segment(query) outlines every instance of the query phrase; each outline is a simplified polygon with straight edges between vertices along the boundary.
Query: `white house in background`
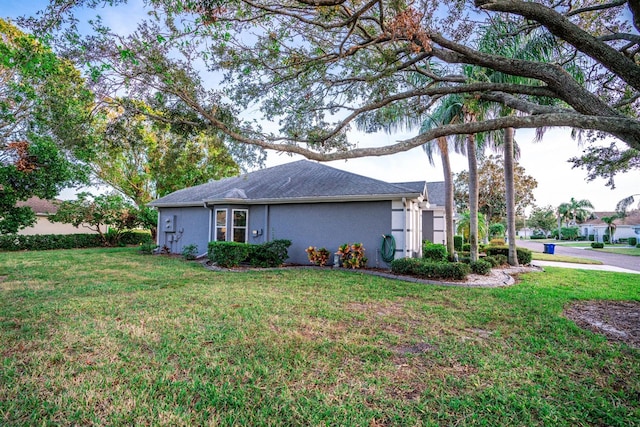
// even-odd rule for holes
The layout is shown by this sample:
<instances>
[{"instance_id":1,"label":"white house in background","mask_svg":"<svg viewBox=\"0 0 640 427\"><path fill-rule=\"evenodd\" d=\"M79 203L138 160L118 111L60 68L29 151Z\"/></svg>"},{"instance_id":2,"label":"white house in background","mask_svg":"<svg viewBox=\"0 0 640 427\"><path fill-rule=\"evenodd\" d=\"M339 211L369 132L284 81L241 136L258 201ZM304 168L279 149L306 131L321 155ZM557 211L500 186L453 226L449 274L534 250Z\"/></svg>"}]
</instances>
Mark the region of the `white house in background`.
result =
<instances>
[{"instance_id":1,"label":"white house in background","mask_svg":"<svg viewBox=\"0 0 640 427\"><path fill-rule=\"evenodd\" d=\"M16 203L17 207L28 206L33 210L36 216L36 222L33 226L22 229L16 234L23 235L39 235L54 234L58 235L75 234L93 234L97 232L85 227L81 226L77 228L70 224L55 222L51 222L48 217L56 213L58 208L56 204L57 200L46 200L36 197L32 197L27 200ZM106 227L103 228L106 232Z\"/></svg>"},{"instance_id":2,"label":"white house in background","mask_svg":"<svg viewBox=\"0 0 640 427\"><path fill-rule=\"evenodd\" d=\"M619 218L614 221L615 229L613 234L615 240L626 239L632 237L636 237L640 242L640 210L634 210L627 213L626 218ZM592 234L596 242L603 242L603 236L608 233L608 225L601 218L614 216L616 212L594 212L592 218L585 222L579 225L581 235L587 238Z\"/></svg>"}]
</instances>

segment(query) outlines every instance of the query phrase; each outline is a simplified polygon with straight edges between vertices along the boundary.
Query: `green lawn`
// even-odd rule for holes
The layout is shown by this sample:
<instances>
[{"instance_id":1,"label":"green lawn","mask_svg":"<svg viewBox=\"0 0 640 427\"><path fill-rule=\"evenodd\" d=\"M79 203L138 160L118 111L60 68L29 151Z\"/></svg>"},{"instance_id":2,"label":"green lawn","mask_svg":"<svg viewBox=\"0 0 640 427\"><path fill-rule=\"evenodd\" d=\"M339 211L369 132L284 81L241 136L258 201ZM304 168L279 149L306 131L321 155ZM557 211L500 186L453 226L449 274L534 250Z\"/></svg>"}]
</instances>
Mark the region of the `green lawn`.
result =
<instances>
[{"instance_id":1,"label":"green lawn","mask_svg":"<svg viewBox=\"0 0 640 427\"><path fill-rule=\"evenodd\" d=\"M548 254L536 252L532 252L532 259L535 260L553 261L558 262L563 262L581 264L586 264L599 265L603 264L601 261L584 258L553 254Z\"/></svg>"},{"instance_id":2,"label":"green lawn","mask_svg":"<svg viewBox=\"0 0 640 427\"><path fill-rule=\"evenodd\" d=\"M615 253L619 254L636 256L640 256L640 248L631 247L622 245L617 245L611 246L606 244L605 247L601 249L592 249L595 250L605 252Z\"/></svg>"},{"instance_id":3,"label":"green lawn","mask_svg":"<svg viewBox=\"0 0 640 427\"><path fill-rule=\"evenodd\" d=\"M562 317L562 309L573 300L640 300L640 285L635 275L549 268L543 273L524 274L522 283L507 288L483 289L421 285L344 271L287 269L245 273L213 272L175 258L143 256L128 247L122 249L0 253L0 328L0 425L248 425L476 425L569 426L592 425L627 426L640 424L640 351L584 330Z\"/></svg>"}]
</instances>

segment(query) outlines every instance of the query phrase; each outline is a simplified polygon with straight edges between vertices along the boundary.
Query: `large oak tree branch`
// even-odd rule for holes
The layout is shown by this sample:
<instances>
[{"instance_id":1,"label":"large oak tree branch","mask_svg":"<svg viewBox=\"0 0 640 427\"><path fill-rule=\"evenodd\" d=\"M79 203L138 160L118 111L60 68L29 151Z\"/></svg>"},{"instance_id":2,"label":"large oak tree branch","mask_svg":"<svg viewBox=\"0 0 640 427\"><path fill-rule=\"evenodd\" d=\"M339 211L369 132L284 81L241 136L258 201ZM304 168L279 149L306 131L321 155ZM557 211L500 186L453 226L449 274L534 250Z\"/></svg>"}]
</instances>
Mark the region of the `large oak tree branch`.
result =
<instances>
[{"instance_id":1,"label":"large oak tree branch","mask_svg":"<svg viewBox=\"0 0 640 427\"><path fill-rule=\"evenodd\" d=\"M494 11L512 13L540 23L556 36L564 40L600 63L636 89L640 89L640 69L634 61L621 54L617 50L602 42L573 23L568 19L556 11L536 2L526 2L518 0L475 0L475 5L482 9Z\"/></svg>"}]
</instances>

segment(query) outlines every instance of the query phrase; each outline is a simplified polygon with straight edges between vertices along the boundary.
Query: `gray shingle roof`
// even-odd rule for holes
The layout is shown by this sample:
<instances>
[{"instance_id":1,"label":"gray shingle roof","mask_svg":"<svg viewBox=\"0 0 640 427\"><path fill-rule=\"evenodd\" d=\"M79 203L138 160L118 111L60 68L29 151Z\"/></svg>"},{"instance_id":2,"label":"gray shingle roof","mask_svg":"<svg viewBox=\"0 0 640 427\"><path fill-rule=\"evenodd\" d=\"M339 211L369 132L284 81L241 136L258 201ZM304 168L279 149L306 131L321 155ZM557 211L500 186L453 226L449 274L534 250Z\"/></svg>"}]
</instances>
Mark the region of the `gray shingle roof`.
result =
<instances>
[{"instance_id":1,"label":"gray shingle roof","mask_svg":"<svg viewBox=\"0 0 640 427\"><path fill-rule=\"evenodd\" d=\"M431 205L444 206L446 198L445 195L445 190L444 181L440 181L438 182L427 182L426 184L427 186L428 200Z\"/></svg>"},{"instance_id":2,"label":"gray shingle roof","mask_svg":"<svg viewBox=\"0 0 640 427\"><path fill-rule=\"evenodd\" d=\"M426 199L431 205L444 206L445 202L445 197L444 182L433 182L415 181L413 182L405 182L396 184L404 187L413 189L414 191L422 193L425 192L425 185L426 187Z\"/></svg>"},{"instance_id":3,"label":"gray shingle roof","mask_svg":"<svg viewBox=\"0 0 640 427\"><path fill-rule=\"evenodd\" d=\"M416 191L415 187L409 187L397 184L392 184L337 169L318 163L305 160L298 161L260 170L234 177L211 182L177 191L150 203L150 206L166 207L173 206L196 206L205 203L285 203L323 201L374 200L387 200L403 197L419 197L423 190Z\"/></svg>"},{"instance_id":4,"label":"gray shingle roof","mask_svg":"<svg viewBox=\"0 0 640 427\"><path fill-rule=\"evenodd\" d=\"M54 200L47 200L39 198L34 196L30 198L25 201L18 201L16 204L17 207L21 207L26 206L30 207L36 214L40 214L44 215L49 214L54 214L58 211L58 206L54 202Z\"/></svg>"}]
</instances>

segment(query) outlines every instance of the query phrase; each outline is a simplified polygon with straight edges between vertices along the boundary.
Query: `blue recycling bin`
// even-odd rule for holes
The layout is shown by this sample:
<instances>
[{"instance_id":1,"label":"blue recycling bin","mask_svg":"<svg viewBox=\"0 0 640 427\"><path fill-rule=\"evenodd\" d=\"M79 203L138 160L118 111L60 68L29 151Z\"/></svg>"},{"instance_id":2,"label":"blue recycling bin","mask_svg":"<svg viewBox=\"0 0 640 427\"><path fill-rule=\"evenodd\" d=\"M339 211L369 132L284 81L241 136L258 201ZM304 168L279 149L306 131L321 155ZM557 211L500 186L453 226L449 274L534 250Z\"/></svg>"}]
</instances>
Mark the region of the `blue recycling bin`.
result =
<instances>
[{"instance_id":1,"label":"blue recycling bin","mask_svg":"<svg viewBox=\"0 0 640 427\"><path fill-rule=\"evenodd\" d=\"M555 248L555 244L544 244L544 248L543 253L548 254L554 254Z\"/></svg>"}]
</instances>

